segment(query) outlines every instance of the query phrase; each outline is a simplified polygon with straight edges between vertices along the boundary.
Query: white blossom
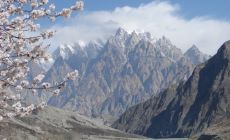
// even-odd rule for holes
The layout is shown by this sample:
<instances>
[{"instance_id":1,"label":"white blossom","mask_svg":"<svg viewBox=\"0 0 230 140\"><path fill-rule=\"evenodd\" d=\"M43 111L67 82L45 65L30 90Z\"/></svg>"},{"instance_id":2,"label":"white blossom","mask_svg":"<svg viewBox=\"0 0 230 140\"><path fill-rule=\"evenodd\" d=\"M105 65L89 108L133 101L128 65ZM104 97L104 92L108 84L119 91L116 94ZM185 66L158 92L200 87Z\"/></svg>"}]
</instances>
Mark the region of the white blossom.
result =
<instances>
[{"instance_id":1,"label":"white blossom","mask_svg":"<svg viewBox=\"0 0 230 140\"><path fill-rule=\"evenodd\" d=\"M38 3L34 1L32 1L31 4L32 9L36 8L37 6L38 8Z\"/></svg>"},{"instance_id":2,"label":"white blossom","mask_svg":"<svg viewBox=\"0 0 230 140\"><path fill-rule=\"evenodd\" d=\"M77 70L74 71L69 73L68 72L65 78L67 80L75 80L76 78L77 76L78 78L78 74L79 75Z\"/></svg>"},{"instance_id":3,"label":"white blossom","mask_svg":"<svg viewBox=\"0 0 230 140\"><path fill-rule=\"evenodd\" d=\"M17 115L13 112L8 112L7 114L6 112L6 116L9 118L11 118Z\"/></svg>"},{"instance_id":4,"label":"white blossom","mask_svg":"<svg viewBox=\"0 0 230 140\"><path fill-rule=\"evenodd\" d=\"M31 17L34 19L36 19L40 17L44 16L45 12L42 10L33 10L31 14Z\"/></svg>"},{"instance_id":5,"label":"white blossom","mask_svg":"<svg viewBox=\"0 0 230 140\"><path fill-rule=\"evenodd\" d=\"M44 74L40 74L36 76L33 81L36 83L38 83L42 81L45 76Z\"/></svg>"},{"instance_id":6,"label":"white blossom","mask_svg":"<svg viewBox=\"0 0 230 140\"><path fill-rule=\"evenodd\" d=\"M60 89L55 89L57 90L53 90L55 91L53 92L55 96L59 94L60 93Z\"/></svg>"},{"instance_id":7,"label":"white blossom","mask_svg":"<svg viewBox=\"0 0 230 140\"><path fill-rule=\"evenodd\" d=\"M26 111L29 112L33 111L35 108L35 106L36 105L32 104L26 108Z\"/></svg>"},{"instance_id":8,"label":"white blossom","mask_svg":"<svg viewBox=\"0 0 230 140\"><path fill-rule=\"evenodd\" d=\"M21 103L19 102L16 103L11 106L15 108L18 107L22 107Z\"/></svg>"},{"instance_id":9,"label":"white blossom","mask_svg":"<svg viewBox=\"0 0 230 140\"><path fill-rule=\"evenodd\" d=\"M34 95L38 92L34 89L31 90L33 91L31 91L33 95Z\"/></svg>"},{"instance_id":10,"label":"white blossom","mask_svg":"<svg viewBox=\"0 0 230 140\"><path fill-rule=\"evenodd\" d=\"M21 99L21 95L20 94L16 94L15 96L17 100L20 100Z\"/></svg>"},{"instance_id":11,"label":"white blossom","mask_svg":"<svg viewBox=\"0 0 230 140\"><path fill-rule=\"evenodd\" d=\"M82 1L77 1L75 5L70 8L73 10L83 10L84 6L84 2Z\"/></svg>"},{"instance_id":12,"label":"white blossom","mask_svg":"<svg viewBox=\"0 0 230 140\"><path fill-rule=\"evenodd\" d=\"M24 88L20 85L17 85L16 87L16 91L20 91Z\"/></svg>"},{"instance_id":13,"label":"white blossom","mask_svg":"<svg viewBox=\"0 0 230 140\"><path fill-rule=\"evenodd\" d=\"M46 106L47 106L46 102L42 102L38 105L39 106L37 107L42 109Z\"/></svg>"},{"instance_id":14,"label":"white blossom","mask_svg":"<svg viewBox=\"0 0 230 140\"><path fill-rule=\"evenodd\" d=\"M27 3L27 0L18 0L22 3Z\"/></svg>"},{"instance_id":15,"label":"white blossom","mask_svg":"<svg viewBox=\"0 0 230 140\"><path fill-rule=\"evenodd\" d=\"M71 11L72 13L71 9L65 8L65 10L64 8L60 14L61 16L66 17L70 17Z\"/></svg>"},{"instance_id":16,"label":"white blossom","mask_svg":"<svg viewBox=\"0 0 230 140\"><path fill-rule=\"evenodd\" d=\"M61 81L56 84L52 85L46 82L41 84L41 81L45 78L44 74L39 74L33 78L32 83L29 83L27 77L30 70L29 65L30 63L34 63L43 60L48 60L50 56L47 50L50 45L45 40L53 37L55 32L50 30L42 31L41 32L39 23L41 18L48 18L54 21L59 17L69 17L73 10L79 10L83 9L84 4L82 1L76 2L76 4L60 11L55 11L55 4L48 4L49 0L0 0L0 7L1 10L0 15L0 80L0 109L14 108L14 110L6 111L2 114L0 114L0 122L4 117L8 118L16 116L24 116L29 114L35 109L40 108L44 108L46 105L46 103L42 103L37 106L32 104L33 105L26 106L21 103L22 98L20 93L24 93L24 90L29 93L36 94L38 90L43 90L48 91L54 93L54 95L58 95L65 84L67 80L74 80L78 76L78 72L76 71L70 73ZM6 94L2 91L9 88L17 92L13 94Z\"/></svg>"},{"instance_id":17,"label":"white blossom","mask_svg":"<svg viewBox=\"0 0 230 140\"><path fill-rule=\"evenodd\" d=\"M50 86L51 88L51 84L47 82L43 83L42 82L42 87L45 89L49 88Z\"/></svg>"},{"instance_id":18,"label":"white blossom","mask_svg":"<svg viewBox=\"0 0 230 140\"><path fill-rule=\"evenodd\" d=\"M50 4L49 6L49 10L54 11L56 7L55 6L54 4Z\"/></svg>"},{"instance_id":19,"label":"white blossom","mask_svg":"<svg viewBox=\"0 0 230 140\"><path fill-rule=\"evenodd\" d=\"M3 116L0 115L0 121L4 120L3 119Z\"/></svg>"},{"instance_id":20,"label":"white blossom","mask_svg":"<svg viewBox=\"0 0 230 140\"><path fill-rule=\"evenodd\" d=\"M1 71L0 74L2 76L6 76L7 72L8 71Z\"/></svg>"},{"instance_id":21,"label":"white blossom","mask_svg":"<svg viewBox=\"0 0 230 140\"><path fill-rule=\"evenodd\" d=\"M4 101L0 101L0 107L3 108L7 108L8 106L8 104Z\"/></svg>"},{"instance_id":22,"label":"white blossom","mask_svg":"<svg viewBox=\"0 0 230 140\"><path fill-rule=\"evenodd\" d=\"M50 1L46 0L40 0L40 3L43 5L48 3Z\"/></svg>"},{"instance_id":23,"label":"white blossom","mask_svg":"<svg viewBox=\"0 0 230 140\"><path fill-rule=\"evenodd\" d=\"M21 112L22 106L21 102L18 102L12 105L12 106L15 110L16 114Z\"/></svg>"},{"instance_id":24,"label":"white blossom","mask_svg":"<svg viewBox=\"0 0 230 140\"><path fill-rule=\"evenodd\" d=\"M24 87L25 87L29 85L29 82L25 80L21 81L21 86Z\"/></svg>"}]
</instances>

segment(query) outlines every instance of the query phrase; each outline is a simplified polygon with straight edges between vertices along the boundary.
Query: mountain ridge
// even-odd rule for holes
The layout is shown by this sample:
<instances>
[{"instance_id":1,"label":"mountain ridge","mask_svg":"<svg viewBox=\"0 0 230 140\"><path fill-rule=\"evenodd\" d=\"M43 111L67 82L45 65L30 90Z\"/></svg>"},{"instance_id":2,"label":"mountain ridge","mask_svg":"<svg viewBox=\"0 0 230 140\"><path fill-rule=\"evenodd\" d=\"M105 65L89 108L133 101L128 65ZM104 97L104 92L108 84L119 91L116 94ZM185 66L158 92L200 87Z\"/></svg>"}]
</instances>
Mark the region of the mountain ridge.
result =
<instances>
[{"instance_id":1,"label":"mountain ridge","mask_svg":"<svg viewBox=\"0 0 230 140\"><path fill-rule=\"evenodd\" d=\"M154 97L145 102L135 106L127 110L113 125L113 127L127 132L134 133L156 138L181 137L186 137L194 135L203 131L207 128L224 119L228 119L230 117L229 113L230 99L230 90L229 86L230 82L229 78L230 64L230 41L225 42L214 56L206 62L197 66L193 72L192 76L184 83L178 86L168 88L167 90L163 91L163 93L156 97ZM138 118L143 118L139 120Z\"/></svg>"}]
</instances>

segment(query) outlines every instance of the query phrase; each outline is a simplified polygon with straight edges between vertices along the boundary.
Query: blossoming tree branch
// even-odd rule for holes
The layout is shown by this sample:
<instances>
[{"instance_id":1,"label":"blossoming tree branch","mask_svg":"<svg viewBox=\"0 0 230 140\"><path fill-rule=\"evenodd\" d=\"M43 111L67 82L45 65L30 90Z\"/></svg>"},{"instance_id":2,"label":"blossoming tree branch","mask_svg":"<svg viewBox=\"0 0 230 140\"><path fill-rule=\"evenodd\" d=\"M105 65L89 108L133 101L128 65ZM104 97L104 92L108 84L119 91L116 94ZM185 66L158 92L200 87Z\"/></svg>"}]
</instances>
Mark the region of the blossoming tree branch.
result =
<instances>
[{"instance_id":1,"label":"blossoming tree branch","mask_svg":"<svg viewBox=\"0 0 230 140\"><path fill-rule=\"evenodd\" d=\"M28 74L30 70L29 64L38 62L42 60L47 61L50 56L47 50L49 48L50 44L45 43L47 39L49 39L54 36L54 31L49 30L43 31L38 23L43 18L47 18L54 22L56 18L61 17L69 17L73 11L82 10L84 3L81 1L77 1L76 4L68 8L65 8L59 12L55 10L55 5L48 2L48 0L1 0L0 3L0 111L0 121L4 118L16 116L24 116L30 113L35 109L44 107L45 103L37 105L22 106L20 94L18 91L27 90L31 91L31 93L35 93L39 90L45 90L53 93L54 94L58 94L65 85L67 81L76 79L78 75L78 71L76 70L67 74L63 80L64 81L60 81L53 85L47 82L42 82L44 75L40 74L34 77L32 81L28 81ZM8 94L8 92L3 92L8 89L12 89L17 92L14 94Z\"/></svg>"}]
</instances>

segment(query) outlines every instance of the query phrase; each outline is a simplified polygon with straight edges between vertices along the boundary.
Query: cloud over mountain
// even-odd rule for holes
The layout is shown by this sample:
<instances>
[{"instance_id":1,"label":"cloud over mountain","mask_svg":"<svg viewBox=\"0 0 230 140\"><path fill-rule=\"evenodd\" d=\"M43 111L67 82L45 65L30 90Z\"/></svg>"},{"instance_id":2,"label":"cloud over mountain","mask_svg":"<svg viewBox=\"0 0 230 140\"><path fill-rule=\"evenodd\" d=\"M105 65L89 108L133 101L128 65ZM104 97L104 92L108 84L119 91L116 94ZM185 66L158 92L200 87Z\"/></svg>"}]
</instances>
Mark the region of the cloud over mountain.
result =
<instances>
[{"instance_id":1,"label":"cloud over mountain","mask_svg":"<svg viewBox=\"0 0 230 140\"><path fill-rule=\"evenodd\" d=\"M137 7L119 7L111 11L103 11L89 12L85 11L75 17L65 26L56 25L54 28L58 29L58 35L54 38L56 43L65 43L72 42L78 40L88 41L100 38L108 38L112 34L113 34L118 27L122 27L129 31L135 30L141 32L145 31L152 33L154 37L158 38L165 35L171 39L173 43L174 43L183 50L187 49L195 43L202 51L210 54L214 54L218 48L215 46L220 46L222 42L229 39L230 33L230 21L226 21L217 19L214 19L210 17L195 17L188 19L185 17L181 16L183 11L180 10L180 6L172 4L169 2L157 2L153 2Z\"/></svg>"}]
</instances>

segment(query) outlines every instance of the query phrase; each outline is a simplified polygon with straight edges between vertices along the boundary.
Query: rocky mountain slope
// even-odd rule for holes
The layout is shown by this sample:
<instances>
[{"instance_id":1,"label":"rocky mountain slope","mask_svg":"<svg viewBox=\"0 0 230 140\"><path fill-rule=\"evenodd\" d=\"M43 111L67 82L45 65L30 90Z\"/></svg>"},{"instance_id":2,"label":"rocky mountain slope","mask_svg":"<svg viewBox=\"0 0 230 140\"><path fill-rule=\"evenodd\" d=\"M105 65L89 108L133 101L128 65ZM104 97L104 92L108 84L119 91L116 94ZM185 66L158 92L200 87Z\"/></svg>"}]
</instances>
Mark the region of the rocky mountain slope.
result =
<instances>
[{"instance_id":1,"label":"rocky mountain slope","mask_svg":"<svg viewBox=\"0 0 230 140\"><path fill-rule=\"evenodd\" d=\"M192 137L191 140L228 140L230 137L230 119L223 119L225 120L220 120L222 121L217 123L213 125L212 125L206 129L201 133L199 133L195 136Z\"/></svg>"},{"instance_id":2,"label":"rocky mountain slope","mask_svg":"<svg viewBox=\"0 0 230 140\"><path fill-rule=\"evenodd\" d=\"M77 140L108 140L114 140L118 139L125 140L147 140L146 138L139 136L124 133L120 131L110 128L106 126L100 125L91 120L88 119L78 114L72 112L66 111L51 107L45 107L43 110L35 111L31 115L21 118L15 118L4 120L0 122L0 139L19 140Z\"/></svg>"},{"instance_id":3,"label":"rocky mountain slope","mask_svg":"<svg viewBox=\"0 0 230 140\"><path fill-rule=\"evenodd\" d=\"M208 129L206 128L218 128L213 125L221 122L225 123L225 120L229 120L230 116L230 41L227 41L209 61L196 67L191 77L184 83L182 83L178 86L173 86L164 91L156 97L154 97L145 102L128 109L113 125L113 127L130 133L140 134L145 136L158 138L169 137L186 137L198 134ZM218 130L224 130L223 128Z\"/></svg>"},{"instance_id":4,"label":"rocky mountain slope","mask_svg":"<svg viewBox=\"0 0 230 140\"><path fill-rule=\"evenodd\" d=\"M208 55L201 52L197 47L198 46L193 45L191 48L186 51L184 55L191 60L194 65L196 65L200 64L200 63L205 61L209 59L211 56Z\"/></svg>"},{"instance_id":5,"label":"rocky mountain slope","mask_svg":"<svg viewBox=\"0 0 230 140\"><path fill-rule=\"evenodd\" d=\"M56 60L54 64L48 72L44 80L53 83L62 79L66 73L75 69L79 70L80 76L77 82L69 83L67 87L59 96L55 97L45 94L40 94L41 98L48 100L49 105L72 110L88 116L99 117L103 117L104 120L110 122L116 119L129 107L135 105L148 99L152 96L155 96L158 92L172 84L177 84L179 81L187 79L191 74L194 67L194 63L190 58L183 54L181 50L171 43L169 39L163 37L160 39L153 39L150 33L143 33L139 34L135 32L128 34L124 29L119 29L114 36L110 37L106 43L91 42L83 48L81 45L62 45L54 54ZM201 59L194 61L197 63L202 63L205 59ZM191 56L194 52L190 52Z\"/></svg>"}]
</instances>

